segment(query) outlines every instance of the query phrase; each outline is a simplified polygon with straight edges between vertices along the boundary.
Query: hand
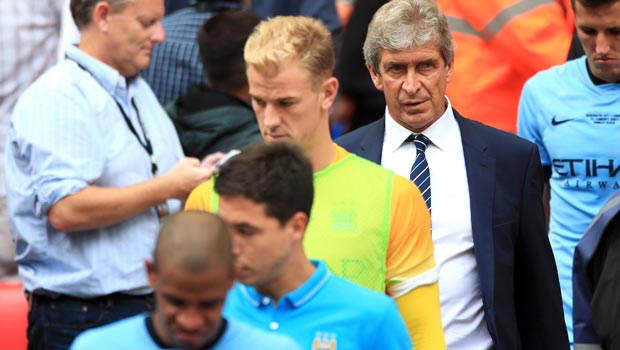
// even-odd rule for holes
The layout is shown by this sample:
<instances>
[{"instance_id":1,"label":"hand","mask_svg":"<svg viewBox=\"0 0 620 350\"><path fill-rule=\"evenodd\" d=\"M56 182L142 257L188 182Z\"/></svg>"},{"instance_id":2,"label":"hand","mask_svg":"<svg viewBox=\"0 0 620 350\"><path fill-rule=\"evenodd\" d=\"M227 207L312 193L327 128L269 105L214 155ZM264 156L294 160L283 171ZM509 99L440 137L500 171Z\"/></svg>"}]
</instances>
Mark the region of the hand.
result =
<instances>
[{"instance_id":1,"label":"hand","mask_svg":"<svg viewBox=\"0 0 620 350\"><path fill-rule=\"evenodd\" d=\"M217 152L208 155L201 161L200 166L205 168L212 169L215 164L221 159L225 156L225 154L221 152Z\"/></svg>"},{"instance_id":2,"label":"hand","mask_svg":"<svg viewBox=\"0 0 620 350\"><path fill-rule=\"evenodd\" d=\"M161 176L165 181L168 190L171 191L170 198L175 198L185 200L192 190L202 183L210 179L214 173L212 167L208 166L202 166L200 161L196 158L190 157L186 157L178 162L170 171ZM210 162L218 157L214 157L208 161ZM207 160L209 156L204 159Z\"/></svg>"}]
</instances>

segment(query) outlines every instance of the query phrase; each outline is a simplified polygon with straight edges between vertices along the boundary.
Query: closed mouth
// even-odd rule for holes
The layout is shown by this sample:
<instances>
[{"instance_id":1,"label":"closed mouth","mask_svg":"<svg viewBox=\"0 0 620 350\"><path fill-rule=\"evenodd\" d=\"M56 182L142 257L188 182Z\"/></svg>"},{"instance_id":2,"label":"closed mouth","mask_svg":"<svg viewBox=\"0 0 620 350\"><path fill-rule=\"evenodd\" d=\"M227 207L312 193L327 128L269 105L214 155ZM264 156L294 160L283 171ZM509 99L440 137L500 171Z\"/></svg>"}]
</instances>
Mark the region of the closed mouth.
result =
<instances>
[{"instance_id":1,"label":"closed mouth","mask_svg":"<svg viewBox=\"0 0 620 350\"><path fill-rule=\"evenodd\" d=\"M409 101L403 102L403 105L408 106L415 107L420 105L427 101L425 100L421 100L423 101Z\"/></svg>"},{"instance_id":2,"label":"closed mouth","mask_svg":"<svg viewBox=\"0 0 620 350\"><path fill-rule=\"evenodd\" d=\"M601 64L611 63L617 61L617 59L612 57L597 57L593 60L597 63L603 63Z\"/></svg>"}]
</instances>

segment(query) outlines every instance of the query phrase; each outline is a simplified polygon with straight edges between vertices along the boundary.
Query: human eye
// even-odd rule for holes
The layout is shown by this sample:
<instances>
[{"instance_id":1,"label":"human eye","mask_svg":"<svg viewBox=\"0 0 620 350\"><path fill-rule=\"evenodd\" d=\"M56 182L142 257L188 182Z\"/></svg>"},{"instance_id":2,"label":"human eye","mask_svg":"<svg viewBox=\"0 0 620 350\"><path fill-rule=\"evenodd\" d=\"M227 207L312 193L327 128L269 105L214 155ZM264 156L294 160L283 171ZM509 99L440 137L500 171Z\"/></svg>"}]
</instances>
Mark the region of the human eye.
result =
<instances>
[{"instance_id":1,"label":"human eye","mask_svg":"<svg viewBox=\"0 0 620 350\"><path fill-rule=\"evenodd\" d=\"M223 300L211 300L207 301L204 301L200 303L200 308L204 310L209 310L215 308L219 306L223 303Z\"/></svg>"},{"instance_id":2,"label":"human eye","mask_svg":"<svg viewBox=\"0 0 620 350\"><path fill-rule=\"evenodd\" d=\"M176 307L181 308L185 306L186 304L184 301L171 295L166 295L164 296L167 302Z\"/></svg>"},{"instance_id":3,"label":"human eye","mask_svg":"<svg viewBox=\"0 0 620 350\"><path fill-rule=\"evenodd\" d=\"M140 18L139 16L138 21L143 28L146 29L150 28L151 27L157 23L157 19L153 19L141 17Z\"/></svg>"},{"instance_id":4,"label":"human eye","mask_svg":"<svg viewBox=\"0 0 620 350\"><path fill-rule=\"evenodd\" d=\"M256 234L258 230L254 227L247 225L239 225L234 227L235 230L237 234L242 235L240 236L248 237L252 236Z\"/></svg>"},{"instance_id":5,"label":"human eye","mask_svg":"<svg viewBox=\"0 0 620 350\"><path fill-rule=\"evenodd\" d=\"M389 64L387 67L386 71L390 73L399 73L403 71L404 71L405 68L404 65L400 64Z\"/></svg>"},{"instance_id":6,"label":"human eye","mask_svg":"<svg viewBox=\"0 0 620 350\"><path fill-rule=\"evenodd\" d=\"M251 96L252 103L256 106L260 107L264 107L266 104L266 102L264 100L253 96L252 98Z\"/></svg>"},{"instance_id":7,"label":"human eye","mask_svg":"<svg viewBox=\"0 0 620 350\"><path fill-rule=\"evenodd\" d=\"M241 235L247 237L253 236L256 232L255 230L247 228L239 228L237 232Z\"/></svg>"},{"instance_id":8,"label":"human eye","mask_svg":"<svg viewBox=\"0 0 620 350\"><path fill-rule=\"evenodd\" d=\"M597 32L594 28L587 27L583 27L583 26L579 28L583 34L587 35L588 36L594 36L598 33Z\"/></svg>"},{"instance_id":9,"label":"human eye","mask_svg":"<svg viewBox=\"0 0 620 350\"><path fill-rule=\"evenodd\" d=\"M294 101L290 99L283 99L285 100L280 100L278 101L278 105L281 107L288 107L294 104Z\"/></svg>"},{"instance_id":10,"label":"human eye","mask_svg":"<svg viewBox=\"0 0 620 350\"><path fill-rule=\"evenodd\" d=\"M419 70L424 71L430 71L434 69L436 65L433 61L424 61L418 64L418 66Z\"/></svg>"}]
</instances>

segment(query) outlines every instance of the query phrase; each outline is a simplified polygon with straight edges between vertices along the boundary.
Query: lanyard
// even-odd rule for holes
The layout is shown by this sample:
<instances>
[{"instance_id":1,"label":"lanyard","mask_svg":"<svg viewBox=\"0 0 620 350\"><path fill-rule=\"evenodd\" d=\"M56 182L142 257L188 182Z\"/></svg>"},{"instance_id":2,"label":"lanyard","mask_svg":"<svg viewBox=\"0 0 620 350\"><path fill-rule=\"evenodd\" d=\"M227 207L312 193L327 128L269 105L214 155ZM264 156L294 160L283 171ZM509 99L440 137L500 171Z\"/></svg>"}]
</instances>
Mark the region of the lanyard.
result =
<instances>
[{"instance_id":1,"label":"lanyard","mask_svg":"<svg viewBox=\"0 0 620 350\"><path fill-rule=\"evenodd\" d=\"M158 168L155 159L153 155L153 150L151 142L147 134L146 129L142 120L138 109L133 98L131 99L131 103L136 113L142 132L144 138L144 142L142 141L132 123L119 102L112 97L115 101L119 109L122 114L127 125L129 129L149 156L151 163L151 170L153 175L156 175Z\"/></svg>"},{"instance_id":2,"label":"lanyard","mask_svg":"<svg viewBox=\"0 0 620 350\"><path fill-rule=\"evenodd\" d=\"M153 154L153 148L150 139L149 139L143 122L140 116L139 110L136 105L133 97L131 101L132 106L136 112L137 118L139 122L142 132L144 139L144 143L139 136L136 130L131 121L124 110L121 105L111 93L109 93L111 98L116 102L118 108L123 116L126 123L129 129L149 156L151 164L151 169L152 175L157 175L158 167ZM65 58L74 61L78 66L80 68L86 72L98 83L103 87L101 83L88 69L78 62L65 54ZM104 86L104 90L106 90Z\"/></svg>"}]
</instances>

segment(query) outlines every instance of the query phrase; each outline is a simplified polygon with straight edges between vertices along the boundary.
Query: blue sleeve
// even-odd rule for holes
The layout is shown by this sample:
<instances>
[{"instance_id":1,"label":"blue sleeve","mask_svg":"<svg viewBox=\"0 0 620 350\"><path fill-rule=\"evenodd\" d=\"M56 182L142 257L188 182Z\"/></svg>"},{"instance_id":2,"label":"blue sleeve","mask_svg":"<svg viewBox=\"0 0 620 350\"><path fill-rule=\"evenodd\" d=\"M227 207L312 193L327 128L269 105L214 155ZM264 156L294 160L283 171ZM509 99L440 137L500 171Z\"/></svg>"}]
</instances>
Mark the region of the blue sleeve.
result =
<instances>
[{"instance_id":1,"label":"blue sleeve","mask_svg":"<svg viewBox=\"0 0 620 350\"><path fill-rule=\"evenodd\" d=\"M543 141L543 127L540 122L542 114L540 106L536 99L536 85L537 83L536 76L533 77L524 85L519 103L518 112L518 119L517 123L518 129L518 135L536 144L538 147L541 160L543 166L547 166L551 164L550 158Z\"/></svg>"}]
</instances>

